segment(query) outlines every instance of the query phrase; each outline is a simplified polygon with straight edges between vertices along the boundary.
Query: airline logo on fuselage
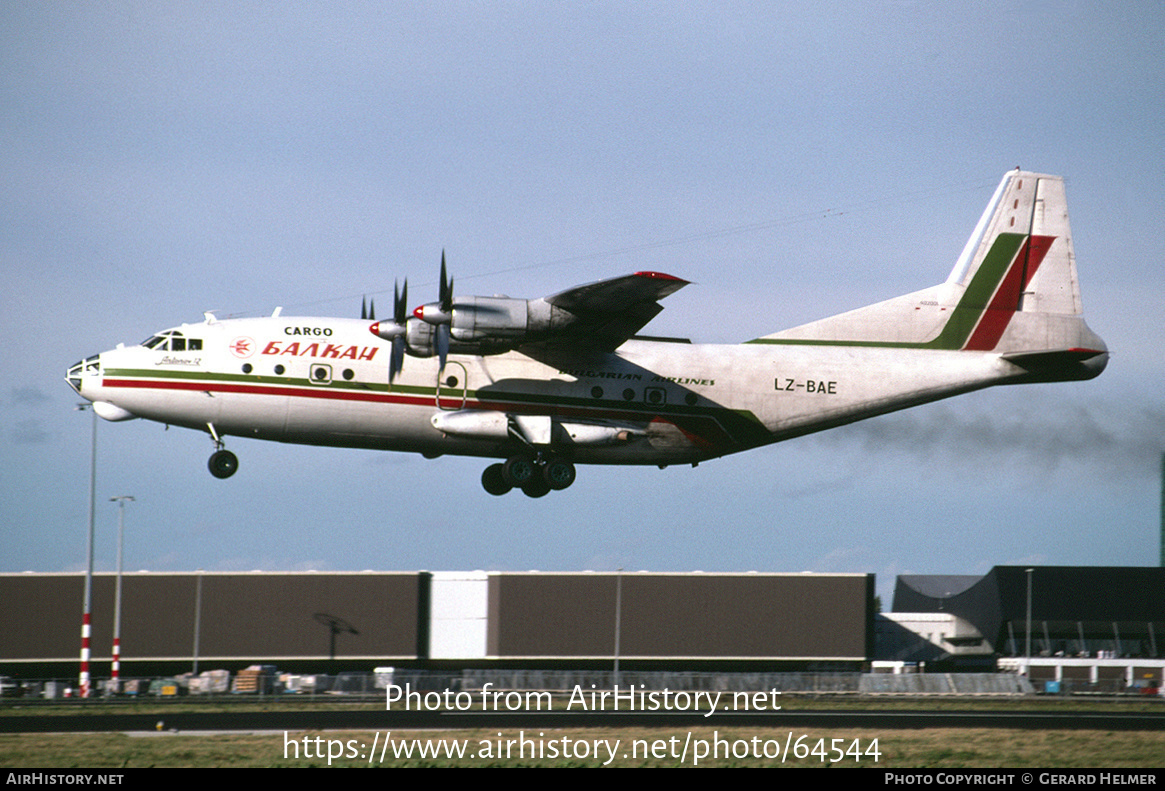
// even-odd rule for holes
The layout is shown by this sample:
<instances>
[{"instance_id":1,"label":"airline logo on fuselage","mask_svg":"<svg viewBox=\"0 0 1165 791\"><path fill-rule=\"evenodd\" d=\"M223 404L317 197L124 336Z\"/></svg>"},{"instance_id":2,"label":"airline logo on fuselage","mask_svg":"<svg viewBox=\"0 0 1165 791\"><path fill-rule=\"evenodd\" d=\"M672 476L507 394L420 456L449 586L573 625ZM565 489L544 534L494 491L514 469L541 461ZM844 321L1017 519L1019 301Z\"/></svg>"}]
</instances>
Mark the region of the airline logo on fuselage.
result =
<instances>
[{"instance_id":1,"label":"airline logo on fuselage","mask_svg":"<svg viewBox=\"0 0 1165 791\"><path fill-rule=\"evenodd\" d=\"M255 346L255 342L253 338L245 336L241 336L234 339L228 346L229 350L237 357L246 359L254 353Z\"/></svg>"}]
</instances>

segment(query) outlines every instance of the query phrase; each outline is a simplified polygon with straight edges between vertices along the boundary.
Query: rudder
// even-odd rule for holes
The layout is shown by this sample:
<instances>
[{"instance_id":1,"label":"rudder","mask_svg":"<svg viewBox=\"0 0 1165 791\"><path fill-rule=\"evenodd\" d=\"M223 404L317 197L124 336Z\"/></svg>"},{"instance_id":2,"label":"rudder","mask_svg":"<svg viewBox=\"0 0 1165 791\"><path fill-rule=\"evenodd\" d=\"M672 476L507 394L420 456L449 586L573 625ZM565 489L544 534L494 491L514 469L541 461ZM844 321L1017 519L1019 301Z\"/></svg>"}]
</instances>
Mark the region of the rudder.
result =
<instances>
[{"instance_id":1,"label":"rudder","mask_svg":"<svg viewBox=\"0 0 1165 791\"><path fill-rule=\"evenodd\" d=\"M1007 173L947 281L948 286L960 291L956 307L961 323L970 330L958 348L985 352L998 348L1017 313L1080 316L1082 309L1063 182L1061 177L1018 171Z\"/></svg>"}]
</instances>

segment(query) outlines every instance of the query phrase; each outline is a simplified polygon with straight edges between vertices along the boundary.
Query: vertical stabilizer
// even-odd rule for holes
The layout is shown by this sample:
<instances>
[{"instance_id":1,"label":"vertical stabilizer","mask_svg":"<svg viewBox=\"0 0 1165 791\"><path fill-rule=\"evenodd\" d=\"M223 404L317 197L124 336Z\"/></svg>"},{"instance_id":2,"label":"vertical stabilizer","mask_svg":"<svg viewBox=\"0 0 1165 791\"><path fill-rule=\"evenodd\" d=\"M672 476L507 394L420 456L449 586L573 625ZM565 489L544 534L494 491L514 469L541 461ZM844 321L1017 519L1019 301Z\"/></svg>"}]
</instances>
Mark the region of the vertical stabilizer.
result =
<instances>
[{"instance_id":1,"label":"vertical stabilizer","mask_svg":"<svg viewBox=\"0 0 1165 791\"><path fill-rule=\"evenodd\" d=\"M1062 177L1015 170L1006 173L944 284L758 339L762 343L880 346L903 348L996 352L1021 356L1030 353L1084 348L1099 353L1105 349L1103 342L1085 326Z\"/></svg>"},{"instance_id":2,"label":"vertical stabilizer","mask_svg":"<svg viewBox=\"0 0 1165 791\"><path fill-rule=\"evenodd\" d=\"M1073 315L1080 315L1082 310L1064 188L1062 178L1016 170L1005 176L947 280L948 285L963 287L968 300L964 308Z\"/></svg>"}]
</instances>

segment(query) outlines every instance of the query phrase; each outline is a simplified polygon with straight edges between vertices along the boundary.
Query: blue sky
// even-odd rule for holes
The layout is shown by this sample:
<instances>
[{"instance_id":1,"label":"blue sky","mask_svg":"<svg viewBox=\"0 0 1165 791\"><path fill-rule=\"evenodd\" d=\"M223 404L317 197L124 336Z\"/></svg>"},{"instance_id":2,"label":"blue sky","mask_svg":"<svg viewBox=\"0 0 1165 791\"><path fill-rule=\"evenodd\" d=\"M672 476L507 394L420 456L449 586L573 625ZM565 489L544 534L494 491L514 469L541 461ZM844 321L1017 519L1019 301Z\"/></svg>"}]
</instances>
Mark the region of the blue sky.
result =
<instances>
[{"instance_id":1,"label":"blue sky","mask_svg":"<svg viewBox=\"0 0 1165 791\"><path fill-rule=\"evenodd\" d=\"M689 468L584 468L572 489L539 500L482 493L479 461L231 441L242 471L227 482L208 476L206 436L139 421L99 426L98 568L112 568L117 494L129 494L127 566L153 570L448 569L876 572L884 594L898 573L981 573L1000 563L1155 565L1158 554L1165 276L1165 92L1160 69L1165 13L1160 3L791 4L457 3L435 4L15 4L0 6L0 263L3 267L7 426L0 436L4 486L0 571L80 569L84 562L90 422L62 378L70 362L215 310L225 315L357 315L363 293L389 305L393 280L407 276L415 303L432 296L442 248L461 292L535 297L600 278L651 268L691 280L646 331L732 343L942 282L1004 171L1016 166L1065 176L1087 320L1114 352L1100 380L983 392Z\"/></svg>"}]
</instances>

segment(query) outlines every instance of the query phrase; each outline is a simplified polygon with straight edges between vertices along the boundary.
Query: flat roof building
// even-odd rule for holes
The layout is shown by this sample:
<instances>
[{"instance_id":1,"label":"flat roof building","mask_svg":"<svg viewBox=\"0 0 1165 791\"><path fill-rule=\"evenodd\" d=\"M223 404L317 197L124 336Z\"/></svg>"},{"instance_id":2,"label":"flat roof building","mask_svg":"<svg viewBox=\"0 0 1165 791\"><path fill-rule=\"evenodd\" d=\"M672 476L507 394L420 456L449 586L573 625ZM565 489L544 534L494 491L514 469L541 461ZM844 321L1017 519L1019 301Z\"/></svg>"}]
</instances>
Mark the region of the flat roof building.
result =
<instances>
[{"instance_id":1,"label":"flat roof building","mask_svg":"<svg viewBox=\"0 0 1165 791\"><path fill-rule=\"evenodd\" d=\"M626 667L857 668L871 655L874 576L869 574L546 573L474 572L252 572L130 573L123 576L121 647L123 674L270 664L319 672L379 665L422 667L548 667L606 665L617 653ZM67 675L78 661L83 574L0 574L0 674ZM111 658L114 574L102 573L93 578L92 661L99 664Z\"/></svg>"}]
</instances>

